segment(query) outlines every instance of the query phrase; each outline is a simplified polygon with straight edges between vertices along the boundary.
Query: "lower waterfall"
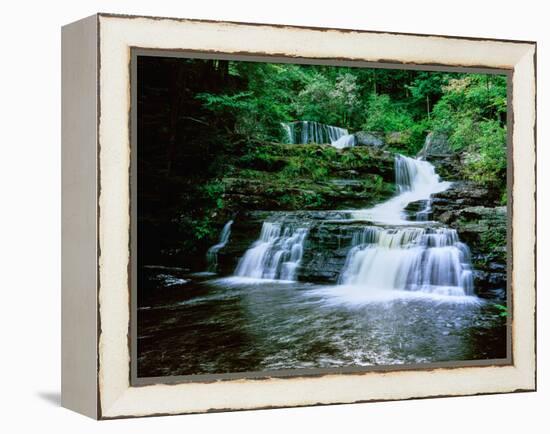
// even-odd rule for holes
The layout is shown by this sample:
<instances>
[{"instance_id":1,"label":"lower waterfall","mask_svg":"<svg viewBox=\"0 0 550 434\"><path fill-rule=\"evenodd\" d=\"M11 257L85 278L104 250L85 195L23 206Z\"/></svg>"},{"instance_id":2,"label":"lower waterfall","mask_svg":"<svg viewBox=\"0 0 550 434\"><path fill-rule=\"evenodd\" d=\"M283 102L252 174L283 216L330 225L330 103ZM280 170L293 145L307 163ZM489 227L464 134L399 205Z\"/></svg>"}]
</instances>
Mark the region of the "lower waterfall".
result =
<instances>
[{"instance_id":1,"label":"lower waterfall","mask_svg":"<svg viewBox=\"0 0 550 434\"><path fill-rule=\"evenodd\" d=\"M370 209L352 213L355 218L369 220L385 227L368 226L361 233L355 234L340 279L340 284L357 285L369 290L404 290L428 292L443 295L473 295L473 276L468 246L460 241L456 230L440 226L428 220L431 209L431 195L445 190L450 187L450 182L442 182L436 173L433 165L423 160L397 155L395 159L396 196ZM417 202L422 206L416 213L414 221L408 219L405 209L412 202ZM411 227L416 224L422 227Z\"/></svg>"},{"instance_id":2,"label":"lower waterfall","mask_svg":"<svg viewBox=\"0 0 550 434\"><path fill-rule=\"evenodd\" d=\"M440 295L455 296L474 295L473 274L468 246L460 241L456 230L428 220L431 208L431 195L447 189L451 183L441 181L432 164L423 160L397 155L395 161L396 196L369 209L350 211L340 217L331 220L333 224L342 221L342 227L352 222L363 227L358 230L353 230L351 243L338 280L339 285L351 286L362 291L415 291ZM305 214L296 221L264 221L260 236L242 256L234 272L236 276L264 279L286 280L290 281L295 279L304 254L304 246L310 222ZM420 206L412 220L404 210L411 202L417 202Z\"/></svg>"},{"instance_id":3,"label":"lower waterfall","mask_svg":"<svg viewBox=\"0 0 550 434\"><path fill-rule=\"evenodd\" d=\"M376 227L367 227L362 232L354 234L352 242L353 246L349 252L340 279L341 284L361 286L368 290L405 290L429 292L444 295L473 295L473 280L468 247L459 241L457 233L454 229L440 228L402 228L388 229Z\"/></svg>"},{"instance_id":4,"label":"lower waterfall","mask_svg":"<svg viewBox=\"0 0 550 434\"><path fill-rule=\"evenodd\" d=\"M296 270L303 256L303 246L308 231L306 227L295 227L277 222L264 222L261 231L260 237L246 252L239 262L235 271L236 276L268 279L285 280L290 281L295 279Z\"/></svg>"}]
</instances>

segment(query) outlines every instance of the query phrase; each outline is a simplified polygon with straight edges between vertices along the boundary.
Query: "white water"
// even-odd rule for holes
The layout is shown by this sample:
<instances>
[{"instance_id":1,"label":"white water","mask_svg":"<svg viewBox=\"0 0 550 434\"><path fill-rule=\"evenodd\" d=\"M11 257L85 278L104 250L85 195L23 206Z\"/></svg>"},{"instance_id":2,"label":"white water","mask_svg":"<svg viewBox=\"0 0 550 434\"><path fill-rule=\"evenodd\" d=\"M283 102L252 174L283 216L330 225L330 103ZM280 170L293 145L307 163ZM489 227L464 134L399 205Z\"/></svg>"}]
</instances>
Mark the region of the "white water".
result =
<instances>
[{"instance_id":1,"label":"white water","mask_svg":"<svg viewBox=\"0 0 550 434\"><path fill-rule=\"evenodd\" d=\"M354 211L352 213L353 218L363 220L368 220L376 223L394 225L408 225L418 223L418 221L413 221L407 220L405 210L408 204L418 201L428 201L428 207L433 194L447 190L451 184L450 182L442 182L436 173L434 167L429 162L400 155L395 156L395 163L396 185L398 194L392 198L372 208L364 210ZM425 216L426 209L423 211ZM421 218L420 221L426 221Z\"/></svg>"},{"instance_id":2,"label":"white water","mask_svg":"<svg viewBox=\"0 0 550 434\"><path fill-rule=\"evenodd\" d=\"M477 305L482 304L482 300L475 296L471 295L460 296L454 295L447 295L430 292L403 290L380 290L372 289L365 291L362 287L355 285L340 285L336 286L317 287L308 293L321 297L320 303L329 306L335 306L346 305L350 307L361 307L372 304L390 304L397 301L418 300L430 301L439 304L447 303L452 304Z\"/></svg>"},{"instance_id":3,"label":"white water","mask_svg":"<svg viewBox=\"0 0 550 434\"><path fill-rule=\"evenodd\" d=\"M355 146L356 142L356 140L355 135L351 134L348 134L341 137L335 141L331 142L332 146L338 149L341 149Z\"/></svg>"},{"instance_id":4,"label":"white water","mask_svg":"<svg viewBox=\"0 0 550 434\"><path fill-rule=\"evenodd\" d=\"M353 218L367 220L382 226L367 226L353 233L351 246L339 279L339 288L353 288L352 293L359 291L374 295L389 291L394 294L401 294L405 291L422 293L440 297L473 296L473 277L468 247L459 240L456 230L443 227L433 227L426 225L431 206L431 195L446 190L451 184L447 182L441 182L432 165L425 161L398 155L395 160L396 186L398 193L395 197L370 209L353 212ZM278 222L264 222L259 239L249 248L239 262L234 276L256 279L294 280L301 260L308 229ZM405 209L410 202L423 201L425 206L416 214L416 220L407 220Z\"/></svg>"},{"instance_id":5,"label":"white water","mask_svg":"<svg viewBox=\"0 0 550 434\"><path fill-rule=\"evenodd\" d=\"M235 271L236 276L253 278L286 280L291 281L295 279L296 270L299 265L303 255L303 246L308 230L304 227L295 228L278 222L264 222L259 239L248 249L240 260Z\"/></svg>"},{"instance_id":6,"label":"white water","mask_svg":"<svg viewBox=\"0 0 550 434\"><path fill-rule=\"evenodd\" d=\"M352 136L354 141L354 136L350 135L346 129L334 126L328 125L313 121L298 121L294 122L281 124L286 136L287 142L291 144L305 144L312 143L323 144L330 143L334 146L343 136ZM338 147L344 147L343 144L347 144L347 146L354 146L349 144L351 140L349 137L346 141L338 143Z\"/></svg>"},{"instance_id":7,"label":"white water","mask_svg":"<svg viewBox=\"0 0 550 434\"><path fill-rule=\"evenodd\" d=\"M360 233L355 233L352 242L353 246L348 254L340 282L344 285L356 285L370 291L393 290L419 291L441 295L456 295L460 296L473 294L473 280L468 247L459 241L456 230L446 228L414 228L410 227L392 228L367 227Z\"/></svg>"},{"instance_id":8,"label":"white water","mask_svg":"<svg viewBox=\"0 0 550 434\"><path fill-rule=\"evenodd\" d=\"M208 270L211 272L215 272L217 268L217 260L218 252L224 247L225 247L229 240L231 232L231 225L233 224L233 220L229 220L224 226L222 230L219 238L218 243L209 248L207 252L207 256Z\"/></svg>"},{"instance_id":9,"label":"white water","mask_svg":"<svg viewBox=\"0 0 550 434\"><path fill-rule=\"evenodd\" d=\"M398 155L395 160L396 187L398 192L396 196L370 209L354 212L352 217L387 226L385 227L367 227L361 232L353 235L352 244L339 283L345 285L358 286L369 291L418 291L446 296L464 296L473 294L473 278L468 247L459 241L456 230L442 227L432 228L424 226L431 210L431 195L449 189L450 182L442 182L431 164L425 161ZM409 203L423 201L423 207L416 215L416 220L408 220L405 209Z\"/></svg>"}]
</instances>

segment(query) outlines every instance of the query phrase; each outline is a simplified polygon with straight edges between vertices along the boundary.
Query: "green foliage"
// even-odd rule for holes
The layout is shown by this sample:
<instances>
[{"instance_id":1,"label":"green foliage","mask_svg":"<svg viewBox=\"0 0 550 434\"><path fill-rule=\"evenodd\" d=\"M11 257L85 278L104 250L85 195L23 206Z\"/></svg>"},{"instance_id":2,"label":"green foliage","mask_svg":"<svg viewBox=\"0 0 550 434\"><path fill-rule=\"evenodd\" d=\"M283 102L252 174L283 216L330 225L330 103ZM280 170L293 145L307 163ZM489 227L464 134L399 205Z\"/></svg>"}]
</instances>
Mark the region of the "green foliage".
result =
<instances>
[{"instance_id":1,"label":"green foliage","mask_svg":"<svg viewBox=\"0 0 550 434\"><path fill-rule=\"evenodd\" d=\"M377 196L382 196L390 194L394 192L393 186L385 182L381 176L377 175L372 175L367 178L363 180L363 187L364 191L372 195Z\"/></svg>"},{"instance_id":2,"label":"green foliage","mask_svg":"<svg viewBox=\"0 0 550 434\"><path fill-rule=\"evenodd\" d=\"M268 171L275 171L279 170L286 165L286 161L280 158L269 153L264 149L260 148L250 152L246 154L239 158L238 164L244 167L261 170Z\"/></svg>"},{"instance_id":3,"label":"green foliage","mask_svg":"<svg viewBox=\"0 0 550 434\"><path fill-rule=\"evenodd\" d=\"M505 146L506 98L506 77L497 75L445 73L419 71L371 70L360 68L242 62L229 62L229 75L237 79L240 85L218 93L200 93L195 97L202 101L204 108L213 112L221 119L231 119L230 128L234 133L244 136L250 141L281 141L283 133L280 123L295 120L310 120L348 128L353 131L402 132L407 139L390 145L392 150L414 156L423 145L426 134L430 131L446 134L453 149L468 152L465 170L466 177L480 181L494 181L501 177L505 161L501 147ZM278 161L256 154L242 159L245 167L279 170ZM295 161L289 163L288 173L301 175L307 168L298 167ZM323 177L322 169L313 171L315 176Z\"/></svg>"},{"instance_id":4,"label":"green foliage","mask_svg":"<svg viewBox=\"0 0 550 434\"><path fill-rule=\"evenodd\" d=\"M196 98L202 101L205 108L212 111L218 115L230 117L233 121L232 127L235 133L245 136L249 139L262 140L279 140L281 135L280 122L291 120L290 109L292 104L290 91L303 81L303 72L295 65L283 65L264 63L236 62L230 62L229 70L232 75L239 77L245 82L245 90L233 91L228 94L198 93Z\"/></svg>"},{"instance_id":5,"label":"green foliage","mask_svg":"<svg viewBox=\"0 0 550 434\"><path fill-rule=\"evenodd\" d=\"M410 137L407 143L407 148L405 153L409 155L417 155L422 148L425 142L426 137L429 131L430 120L423 118L422 119L414 123L410 130Z\"/></svg>"},{"instance_id":6,"label":"green foliage","mask_svg":"<svg viewBox=\"0 0 550 434\"><path fill-rule=\"evenodd\" d=\"M185 210L186 212L180 215L177 221L178 230L185 242L183 247L186 251L193 252L200 246L205 246L212 243L216 238L218 234L218 228L211 216L215 213L223 210L225 204L223 199L225 187L223 182L218 180L212 180L198 188L196 201L203 205L195 209Z\"/></svg>"},{"instance_id":7,"label":"green foliage","mask_svg":"<svg viewBox=\"0 0 550 434\"><path fill-rule=\"evenodd\" d=\"M425 137L429 128L429 122L427 118L423 118L415 120L413 116L414 112L405 103L393 101L389 95L371 93L367 99L366 112L366 119L361 128L366 131L376 131L386 133L399 132L406 139L398 143L389 143L391 149L398 152L410 155L415 155L421 148L424 142Z\"/></svg>"},{"instance_id":8,"label":"green foliage","mask_svg":"<svg viewBox=\"0 0 550 434\"><path fill-rule=\"evenodd\" d=\"M506 174L506 127L502 127L497 121L488 120L490 121L482 121L471 128L476 134L475 141L470 147L466 157L464 172L471 179L481 182L491 182L504 183Z\"/></svg>"},{"instance_id":9,"label":"green foliage","mask_svg":"<svg viewBox=\"0 0 550 434\"><path fill-rule=\"evenodd\" d=\"M317 72L308 77L306 86L298 93L295 101L293 102L293 106L299 119L312 120L332 125L336 125L344 127L349 127L353 118L360 112L361 107L361 103L359 95L359 87L357 83L357 77L349 72L339 75L333 80L322 74Z\"/></svg>"},{"instance_id":10,"label":"green foliage","mask_svg":"<svg viewBox=\"0 0 550 434\"><path fill-rule=\"evenodd\" d=\"M507 200L508 197L506 189L503 189L502 193L501 194L500 205L502 206L506 206L508 201Z\"/></svg>"},{"instance_id":11,"label":"green foliage","mask_svg":"<svg viewBox=\"0 0 550 434\"><path fill-rule=\"evenodd\" d=\"M287 165L283 171L282 175L289 178L302 177L308 177L313 180L322 180L326 178L328 174L328 170L323 161L316 161L310 158L303 159L299 157L291 157L288 161Z\"/></svg>"},{"instance_id":12,"label":"green foliage","mask_svg":"<svg viewBox=\"0 0 550 434\"><path fill-rule=\"evenodd\" d=\"M431 122L431 126L434 131L446 134L452 147L455 151L465 151L465 159L464 174L466 178L480 182L489 182L498 185L504 197L506 173L506 96L507 90L505 76L472 74L450 79L443 88L443 95L434 108Z\"/></svg>"},{"instance_id":13,"label":"green foliage","mask_svg":"<svg viewBox=\"0 0 550 434\"><path fill-rule=\"evenodd\" d=\"M366 119L362 126L362 130L371 131L389 132L396 131L405 131L412 127L413 123L412 117L399 105L393 102L389 95L379 95L372 93L367 100Z\"/></svg>"},{"instance_id":14,"label":"green foliage","mask_svg":"<svg viewBox=\"0 0 550 434\"><path fill-rule=\"evenodd\" d=\"M435 104L444 93L444 87L452 77L459 76L458 74L435 72L421 72L423 71L417 73L415 78L410 85L405 85L411 94L411 99L410 103L415 105L416 112L417 116L421 114L429 118L433 107Z\"/></svg>"},{"instance_id":15,"label":"green foliage","mask_svg":"<svg viewBox=\"0 0 550 434\"><path fill-rule=\"evenodd\" d=\"M193 84L204 74L204 81L213 80L201 90L190 92L195 106L200 106L200 116L194 113L188 115L202 122L186 125L184 131L197 131L197 125L201 125L201 135L194 139L199 150L203 149L203 136L214 132L204 140L213 150L203 157L208 163L208 172L192 194L201 205L196 209L187 211L186 218L180 221L181 231L194 240L215 240L221 219L238 207L225 191L224 179L240 179L268 192L269 199L284 209L318 209L334 206L334 199L339 193L332 180L339 177L354 176L363 182L354 192L372 201L381 200L395 192L391 177L378 175L389 168L378 168L382 157L365 147L338 150L330 146L313 144L303 145L282 144L284 133L280 123L301 120L309 120L346 128L352 133L358 131L379 132L385 136L387 144L386 150L415 156L423 145L429 131L446 135L452 149L463 156L462 177L494 187L502 198L501 203L506 204L506 77L497 75L432 72L230 61L226 65L197 62L198 72ZM482 241L490 248L506 242L499 235L488 232ZM207 73L210 66L215 72Z\"/></svg>"},{"instance_id":16,"label":"green foliage","mask_svg":"<svg viewBox=\"0 0 550 434\"><path fill-rule=\"evenodd\" d=\"M498 310L500 318L501 317L507 317L508 315L508 310L507 306L501 304L495 303L492 305Z\"/></svg>"},{"instance_id":17,"label":"green foliage","mask_svg":"<svg viewBox=\"0 0 550 434\"><path fill-rule=\"evenodd\" d=\"M505 263L506 259L506 250L507 240L505 231L491 230L486 230L480 237L478 247L484 254L484 258L482 261L486 263L494 261Z\"/></svg>"},{"instance_id":18,"label":"green foliage","mask_svg":"<svg viewBox=\"0 0 550 434\"><path fill-rule=\"evenodd\" d=\"M223 183L219 181L214 180L204 185L203 190L206 197L213 206L218 209L222 209L224 207L223 196L224 191L225 187Z\"/></svg>"},{"instance_id":19,"label":"green foliage","mask_svg":"<svg viewBox=\"0 0 550 434\"><path fill-rule=\"evenodd\" d=\"M210 218L204 218L192 221L193 231L194 235L197 240L201 240L205 238L209 238L211 234L212 230L212 226Z\"/></svg>"},{"instance_id":20,"label":"green foliage","mask_svg":"<svg viewBox=\"0 0 550 434\"><path fill-rule=\"evenodd\" d=\"M200 216L194 217L190 215L182 214L177 220L177 226L176 226L178 235L177 239L181 240L179 247L183 248L186 252L195 253L210 245L216 237L216 228L211 218L207 216Z\"/></svg>"},{"instance_id":21,"label":"green foliage","mask_svg":"<svg viewBox=\"0 0 550 434\"><path fill-rule=\"evenodd\" d=\"M302 191L290 193L284 193L279 197L279 201L284 209L321 209L324 202L323 196L318 191Z\"/></svg>"}]
</instances>

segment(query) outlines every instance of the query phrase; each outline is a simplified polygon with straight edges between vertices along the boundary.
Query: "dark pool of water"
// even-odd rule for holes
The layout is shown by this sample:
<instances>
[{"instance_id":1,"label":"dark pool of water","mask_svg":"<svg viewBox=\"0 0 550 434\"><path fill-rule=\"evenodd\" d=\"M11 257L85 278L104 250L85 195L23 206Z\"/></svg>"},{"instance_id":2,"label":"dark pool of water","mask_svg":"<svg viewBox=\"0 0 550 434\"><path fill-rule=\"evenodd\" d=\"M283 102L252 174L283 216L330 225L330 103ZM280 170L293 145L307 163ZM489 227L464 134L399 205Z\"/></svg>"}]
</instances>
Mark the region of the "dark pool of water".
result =
<instances>
[{"instance_id":1,"label":"dark pool of water","mask_svg":"<svg viewBox=\"0 0 550 434\"><path fill-rule=\"evenodd\" d=\"M333 287L295 283L239 281L202 276L183 277L187 282L165 274L153 274L144 280L138 308L138 377L228 373L303 368L324 368L440 362L506 358L506 320L494 304L474 297L431 296L422 294L389 292L379 293L351 287Z\"/></svg>"}]
</instances>

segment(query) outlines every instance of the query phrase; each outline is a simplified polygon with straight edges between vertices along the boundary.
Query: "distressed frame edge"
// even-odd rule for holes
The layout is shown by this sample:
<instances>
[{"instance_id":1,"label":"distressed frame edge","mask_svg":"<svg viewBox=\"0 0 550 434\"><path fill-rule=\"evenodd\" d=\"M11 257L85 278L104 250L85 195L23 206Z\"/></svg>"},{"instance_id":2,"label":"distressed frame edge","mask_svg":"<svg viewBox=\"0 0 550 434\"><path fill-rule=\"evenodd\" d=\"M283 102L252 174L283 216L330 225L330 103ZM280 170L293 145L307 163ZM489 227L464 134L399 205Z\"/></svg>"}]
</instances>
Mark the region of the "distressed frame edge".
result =
<instances>
[{"instance_id":1,"label":"distressed frame edge","mask_svg":"<svg viewBox=\"0 0 550 434\"><path fill-rule=\"evenodd\" d=\"M98 373L98 323L99 319L97 249L98 220L97 211L98 203L97 190L99 181L98 172L98 121L99 115L98 64L99 48L97 43L100 17L96 14L62 27L61 32L62 56L61 60L62 78L61 94L62 106L61 144L62 148L62 243L61 300L62 321L61 328L61 406L95 419L100 419Z\"/></svg>"},{"instance_id":2,"label":"distressed frame edge","mask_svg":"<svg viewBox=\"0 0 550 434\"><path fill-rule=\"evenodd\" d=\"M254 62L283 63L305 65L326 65L338 67L345 66L360 68L391 69L398 69L420 71L437 71L502 75L507 79L507 101L511 108L513 99L513 69L465 67L417 64L374 63L357 60L350 61L304 58L299 57L285 58L277 56L250 54L232 54L213 52L190 52L179 50L146 49L132 46L130 50L130 129L130 218L130 268L129 281L131 296L129 337L130 335L130 387L139 387L158 384L171 385L186 383L208 383L216 381L239 380L263 380L271 378L312 378L335 374L360 375L368 372L423 371L443 368L452 369L467 367L513 366L512 316L507 317L506 357L495 359L465 360L401 365L384 365L358 366L339 368L299 368L270 371L252 371L218 374L198 374L157 377L137 377L137 263L137 103L137 62L139 57L154 57L200 59L219 59ZM513 175L513 109L507 110L507 144L508 148L507 157L508 220L507 229L507 275L512 276L513 251L512 247ZM506 285L507 305L509 310L513 310L512 283L510 279Z\"/></svg>"},{"instance_id":3,"label":"distressed frame edge","mask_svg":"<svg viewBox=\"0 0 550 434\"><path fill-rule=\"evenodd\" d=\"M255 27L262 26L283 29L304 29L325 32L329 31L394 35L401 36L428 37L436 37L475 41L486 41L512 43L523 44L536 44L536 41L532 40L503 39L491 37L457 36L455 35L435 34L374 30L369 30L335 27L327 27L268 23L260 22L260 23L241 21L223 20L192 18L184 18L164 16L157 16L125 14L120 13L98 12L97 16L101 18L143 19L156 20L160 21L164 20L180 22L192 22L214 24L228 24L240 26L251 26Z\"/></svg>"},{"instance_id":4,"label":"distressed frame edge","mask_svg":"<svg viewBox=\"0 0 550 434\"><path fill-rule=\"evenodd\" d=\"M354 401L336 402L322 402L302 404L287 404L270 406L250 407L218 408L207 409L203 411L218 411L239 410L257 408L276 408L288 406L297 406L318 405L335 403L358 402L368 402L384 400L403 399L419 399L438 396L459 396L480 394L501 393L507 393L517 391L527 391L536 390L536 344L534 350L534 381L531 383L530 379L526 379L525 387L519 387L513 390L509 390L503 391L460 394L456 395L452 394L448 395L427 395L423 396L419 395L409 397L381 399L371 399ZM113 405L104 412L104 418L109 418L130 417L152 415L151 413L141 413L127 414L117 409L117 405ZM176 412L171 411L166 413L160 412L153 413L154 415L167 414L174 414L204 412L202 411L189 411L181 410ZM536 44L529 44L526 48L526 52L533 51L533 62L536 62ZM532 81L534 94L536 98L536 68L533 68L533 77L528 77ZM536 131L536 112L534 112L532 131ZM125 393L123 393L112 404L118 404ZM536 138L534 137L533 145L536 159ZM536 185L533 185L533 192L536 192ZM300 27L295 27L294 30L304 29ZM428 37L431 35L419 35L422 37ZM451 37L447 39L459 39ZM133 388L129 387L125 392ZM101 390L101 381L99 387ZM537 108L533 107L534 111Z\"/></svg>"}]
</instances>

